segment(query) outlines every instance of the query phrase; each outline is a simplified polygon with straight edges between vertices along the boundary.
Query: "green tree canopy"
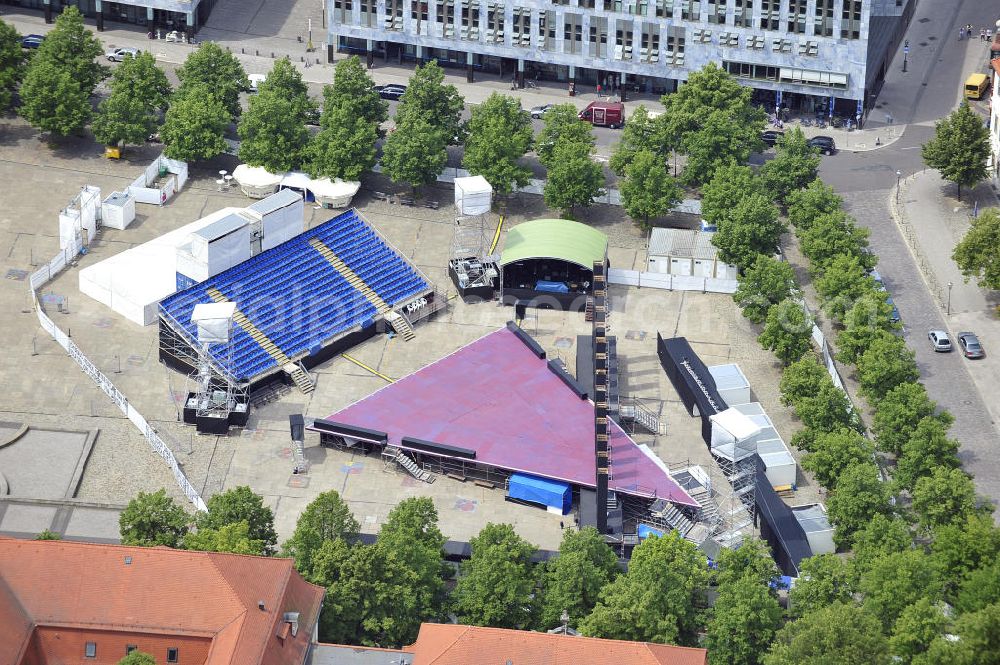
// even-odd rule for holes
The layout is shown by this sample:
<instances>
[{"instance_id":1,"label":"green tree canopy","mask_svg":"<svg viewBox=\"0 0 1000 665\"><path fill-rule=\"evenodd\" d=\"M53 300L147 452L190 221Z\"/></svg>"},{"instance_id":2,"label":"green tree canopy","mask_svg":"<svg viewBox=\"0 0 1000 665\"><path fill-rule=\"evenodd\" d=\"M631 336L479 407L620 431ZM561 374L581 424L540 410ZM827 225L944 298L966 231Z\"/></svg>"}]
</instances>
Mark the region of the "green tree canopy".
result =
<instances>
[{"instance_id":1,"label":"green tree canopy","mask_svg":"<svg viewBox=\"0 0 1000 665\"><path fill-rule=\"evenodd\" d=\"M892 307L887 300L888 294L884 291L875 289L862 294L845 313L842 323L844 327L837 335L838 359L846 363L855 363L861 355L882 332L893 332L901 327L899 323L892 321Z\"/></svg>"},{"instance_id":2,"label":"green tree canopy","mask_svg":"<svg viewBox=\"0 0 1000 665\"><path fill-rule=\"evenodd\" d=\"M414 191L419 187L433 183L447 164L447 151L448 139L446 134L419 114L404 116L397 112L397 129L389 135L384 144L381 163L384 171L394 182L410 184Z\"/></svg>"},{"instance_id":3,"label":"green tree canopy","mask_svg":"<svg viewBox=\"0 0 1000 665\"><path fill-rule=\"evenodd\" d=\"M827 501L827 508L830 521L836 528L834 538L838 547L846 549L851 546L855 534L872 520L873 516L880 513L889 513L891 509L889 489L879 476L877 467L874 462L850 464L840 475L835 490Z\"/></svg>"},{"instance_id":4,"label":"green tree canopy","mask_svg":"<svg viewBox=\"0 0 1000 665\"><path fill-rule=\"evenodd\" d=\"M188 531L188 526L192 519L173 499L167 496L165 488L152 493L139 492L128 504L119 516L119 527L122 544L136 546L158 546L177 547Z\"/></svg>"},{"instance_id":5,"label":"green tree canopy","mask_svg":"<svg viewBox=\"0 0 1000 665\"><path fill-rule=\"evenodd\" d=\"M880 513L876 513L868 524L862 527L854 536L854 556L851 560L852 574L858 579L869 571L875 563L890 554L905 551L912 547L912 538L909 526L906 521L897 517Z\"/></svg>"},{"instance_id":6,"label":"green tree canopy","mask_svg":"<svg viewBox=\"0 0 1000 665\"><path fill-rule=\"evenodd\" d=\"M951 414L946 411L937 412L937 404L930 399L924 386L918 382L905 382L888 391L879 404L872 422L872 428L879 450L898 455L902 450L904 443L909 440L918 423L925 417L935 417L947 428L953 421Z\"/></svg>"},{"instance_id":7,"label":"green tree canopy","mask_svg":"<svg viewBox=\"0 0 1000 665\"><path fill-rule=\"evenodd\" d=\"M69 71L36 54L32 59L19 90L21 105L18 110L21 116L33 126L40 130L64 136L79 132L91 118L90 92L82 87Z\"/></svg>"},{"instance_id":8,"label":"green tree canopy","mask_svg":"<svg viewBox=\"0 0 1000 665\"><path fill-rule=\"evenodd\" d=\"M156 660L151 654L141 651L135 650L130 653L118 661L117 665L156 665Z\"/></svg>"},{"instance_id":9,"label":"green tree canopy","mask_svg":"<svg viewBox=\"0 0 1000 665\"><path fill-rule=\"evenodd\" d=\"M714 224L721 224L734 218L734 211L737 205L748 195L754 193L765 194L760 179L755 176L753 170L748 166L736 164L728 164L719 167L711 179L701 189L702 196L701 203L702 218Z\"/></svg>"},{"instance_id":10,"label":"green tree canopy","mask_svg":"<svg viewBox=\"0 0 1000 665\"><path fill-rule=\"evenodd\" d=\"M923 597L936 601L940 598L942 586L931 559L921 549L909 549L902 552L888 554L873 561L869 569L860 578L858 588L864 598L863 604L865 609L878 619L887 631L896 622L905 608Z\"/></svg>"},{"instance_id":11,"label":"green tree canopy","mask_svg":"<svg viewBox=\"0 0 1000 665\"><path fill-rule=\"evenodd\" d=\"M804 458L802 465L805 469L812 471L822 486L831 490L837 488L839 478L844 471L853 464L862 464L871 463L874 451L871 443L855 430L844 428L832 432L818 434L815 441L813 451Z\"/></svg>"},{"instance_id":12,"label":"green tree canopy","mask_svg":"<svg viewBox=\"0 0 1000 665\"><path fill-rule=\"evenodd\" d=\"M866 269L857 256L840 254L832 259L814 283L816 289L823 298L824 308L830 316L840 321L858 298L874 289L874 282L866 273Z\"/></svg>"},{"instance_id":13,"label":"green tree canopy","mask_svg":"<svg viewBox=\"0 0 1000 665\"><path fill-rule=\"evenodd\" d=\"M766 189L774 195L777 200L783 203L787 201L790 194L803 188L816 179L820 158L817 149L809 145L808 140L799 127L794 127L779 139L776 145L776 154L774 158L766 162L761 169L761 177Z\"/></svg>"},{"instance_id":14,"label":"green tree canopy","mask_svg":"<svg viewBox=\"0 0 1000 665\"><path fill-rule=\"evenodd\" d=\"M786 201L789 220L798 232L808 229L816 219L823 215L835 213L841 209L843 203L842 199L833 188L827 185L817 178L802 189L790 193Z\"/></svg>"},{"instance_id":15,"label":"green tree canopy","mask_svg":"<svg viewBox=\"0 0 1000 665\"><path fill-rule=\"evenodd\" d=\"M939 605L930 598L921 598L903 610L893 628L889 643L891 653L903 663L911 663L917 655L925 653L932 641L940 635L948 622Z\"/></svg>"},{"instance_id":16,"label":"green tree canopy","mask_svg":"<svg viewBox=\"0 0 1000 665\"><path fill-rule=\"evenodd\" d=\"M840 209L830 213L823 214L814 219L810 225L797 230L802 252L811 261L811 271L815 274L821 274L834 259L842 255L856 256L864 268L873 269L878 257L867 252L869 229L857 226L852 218Z\"/></svg>"},{"instance_id":17,"label":"green tree canopy","mask_svg":"<svg viewBox=\"0 0 1000 665\"><path fill-rule=\"evenodd\" d=\"M543 192L546 205L560 210L565 218L572 218L574 210L578 207L589 207L595 197L602 194L605 179L601 165L592 160L590 153L592 148L589 144L577 141L568 137L563 137L557 142L553 155L554 163L549 169Z\"/></svg>"},{"instance_id":18,"label":"green tree canopy","mask_svg":"<svg viewBox=\"0 0 1000 665\"><path fill-rule=\"evenodd\" d=\"M751 266L745 270L739 281L739 285L733 296L736 303L740 306L745 317L755 323L763 323L772 307L778 303L797 295L798 291L793 268L789 263L761 254Z\"/></svg>"},{"instance_id":19,"label":"green tree canopy","mask_svg":"<svg viewBox=\"0 0 1000 665\"><path fill-rule=\"evenodd\" d=\"M797 581L789 594L789 613L795 617L802 617L835 603L851 603L854 591L854 580L850 569L843 559L835 554L817 554L802 560Z\"/></svg>"},{"instance_id":20,"label":"green tree canopy","mask_svg":"<svg viewBox=\"0 0 1000 665\"><path fill-rule=\"evenodd\" d=\"M308 172L315 178L340 178L347 181L358 181L363 173L371 169L377 161L377 149L378 133L377 126L359 117L352 115L342 107L328 107L324 112L321 123L325 125L312 139L305 152Z\"/></svg>"},{"instance_id":21,"label":"green tree canopy","mask_svg":"<svg viewBox=\"0 0 1000 665\"><path fill-rule=\"evenodd\" d=\"M289 97L281 89L261 90L250 98L248 108L239 122L238 131L241 141L238 158L251 166L262 167L272 173L283 173L301 166L309 139L309 132L303 121L297 100Z\"/></svg>"},{"instance_id":22,"label":"green tree canopy","mask_svg":"<svg viewBox=\"0 0 1000 665\"><path fill-rule=\"evenodd\" d=\"M997 598L1000 598L1000 556L995 558L981 567L971 570L962 581L956 594L955 607L959 612L966 613L978 611L996 602ZM981 516L976 519L989 519Z\"/></svg>"},{"instance_id":23,"label":"green tree canopy","mask_svg":"<svg viewBox=\"0 0 1000 665\"><path fill-rule=\"evenodd\" d=\"M264 556L268 555L268 549L264 541L258 538L252 538L250 534L250 525L245 521L225 523L217 527L205 527L189 533L184 538L183 544L185 549L210 552L220 552L249 555Z\"/></svg>"},{"instance_id":24,"label":"green tree canopy","mask_svg":"<svg viewBox=\"0 0 1000 665\"><path fill-rule=\"evenodd\" d=\"M14 27L0 19L0 112L6 111L11 105L14 92L23 77L25 56L20 41L20 37Z\"/></svg>"},{"instance_id":25,"label":"green tree canopy","mask_svg":"<svg viewBox=\"0 0 1000 665\"><path fill-rule=\"evenodd\" d=\"M525 186L531 177L531 170L521 160L531 148L534 138L530 115L521 108L519 99L494 92L481 104L473 108L465 144L463 166L474 175L482 175L499 195L506 196L517 188Z\"/></svg>"},{"instance_id":26,"label":"green tree canopy","mask_svg":"<svg viewBox=\"0 0 1000 665\"><path fill-rule=\"evenodd\" d=\"M455 611L461 623L483 626L523 629L531 624L535 608L535 573L530 560L536 548L516 534L511 525L489 523L471 541L472 553L470 559L462 565L462 573L452 596Z\"/></svg>"},{"instance_id":27,"label":"green tree canopy","mask_svg":"<svg viewBox=\"0 0 1000 665\"><path fill-rule=\"evenodd\" d=\"M890 661L887 641L877 620L851 603L835 602L788 624L778 632L769 652L763 659L764 665L888 665Z\"/></svg>"},{"instance_id":28,"label":"green tree canopy","mask_svg":"<svg viewBox=\"0 0 1000 665\"><path fill-rule=\"evenodd\" d=\"M127 144L143 144L159 125L161 111L166 108L171 90L169 83L163 71L158 68L151 53L141 52L136 56L126 55L123 62L113 71L110 96L99 104L98 113L93 123L93 132L97 140L108 145L115 145L121 142Z\"/></svg>"},{"instance_id":29,"label":"green tree canopy","mask_svg":"<svg viewBox=\"0 0 1000 665\"><path fill-rule=\"evenodd\" d=\"M299 516L292 536L285 541L282 547L282 554L295 559L297 569L308 579L313 579L313 566L314 558L325 541L341 539L351 543L358 536L359 524L346 503L334 489L320 494L310 502Z\"/></svg>"},{"instance_id":30,"label":"green tree canopy","mask_svg":"<svg viewBox=\"0 0 1000 665\"><path fill-rule=\"evenodd\" d=\"M958 637L942 636L934 640L925 654L918 655L912 662L917 665L1000 665L1000 603L994 603L977 612L961 616L949 632Z\"/></svg>"},{"instance_id":31,"label":"green tree canopy","mask_svg":"<svg viewBox=\"0 0 1000 665\"><path fill-rule=\"evenodd\" d=\"M336 124L346 118L362 119L377 129L380 124L388 119L388 103L381 99L373 81L357 56L351 56L338 61L334 70L333 84L324 87L324 105L320 123L323 128L334 128Z\"/></svg>"},{"instance_id":32,"label":"green tree canopy","mask_svg":"<svg viewBox=\"0 0 1000 665\"><path fill-rule=\"evenodd\" d=\"M204 42L186 58L183 65L176 69L176 73L181 82L181 89L204 86L220 101L225 111L225 119L227 123L232 119L240 118L241 110L239 94L250 90L250 85L245 70L235 56L214 42Z\"/></svg>"},{"instance_id":33,"label":"green tree canopy","mask_svg":"<svg viewBox=\"0 0 1000 665\"><path fill-rule=\"evenodd\" d=\"M960 466L957 454L959 447L958 441L947 437L947 426L933 416L927 416L919 421L911 436L903 445L894 477L902 487L912 489L920 478L928 476L937 469L952 469Z\"/></svg>"},{"instance_id":34,"label":"green tree canopy","mask_svg":"<svg viewBox=\"0 0 1000 665\"><path fill-rule=\"evenodd\" d=\"M732 164L745 164L752 153L760 151L763 146L759 135L764 128L763 115L754 113L757 109L742 110L732 111L716 110L709 112L702 127L689 134L682 140L681 149L687 156L687 162L680 176L683 182L690 185L698 185L709 181L720 166Z\"/></svg>"},{"instance_id":35,"label":"green tree canopy","mask_svg":"<svg viewBox=\"0 0 1000 665\"><path fill-rule=\"evenodd\" d=\"M883 332L874 338L857 362L857 371L861 392L877 403L892 389L904 383L916 381L920 376L916 365L914 352L908 348L901 338L887 332Z\"/></svg>"},{"instance_id":36,"label":"green tree canopy","mask_svg":"<svg viewBox=\"0 0 1000 665\"><path fill-rule=\"evenodd\" d=\"M737 580L748 577L757 584L766 588L771 580L780 574L770 549L766 542L758 538L747 538L736 548L723 548L718 557L717 585L721 588L735 584Z\"/></svg>"},{"instance_id":37,"label":"green tree canopy","mask_svg":"<svg viewBox=\"0 0 1000 665\"><path fill-rule=\"evenodd\" d=\"M643 150L634 154L626 171L627 177L621 185L622 204L629 216L639 221L642 229L649 229L649 219L661 216L667 212L681 199L682 193L681 189L670 175L666 166L661 158L652 152Z\"/></svg>"},{"instance_id":38,"label":"green tree canopy","mask_svg":"<svg viewBox=\"0 0 1000 665\"><path fill-rule=\"evenodd\" d=\"M972 572L989 565L996 560L1000 550L1000 530L994 525L992 515L985 512L968 512L958 518L934 528L931 544L931 556L941 578L948 581L950 591L956 589L961 581L967 578Z\"/></svg>"},{"instance_id":39,"label":"green tree canopy","mask_svg":"<svg viewBox=\"0 0 1000 665\"><path fill-rule=\"evenodd\" d=\"M973 187L989 177L987 162L990 156L989 131L979 114L972 110L967 101L963 100L958 109L935 123L935 136L928 142L922 146L922 156L926 165L939 171L943 178L957 185L960 199L962 186Z\"/></svg>"},{"instance_id":40,"label":"green tree canopy","mask_svg":"<svg viewBox=\"0 0 1000 665\"><path fill-rule=\"evenodd\" d=\"M615 149L610 159L609 166L613 173L621 177L625 175L628 168L638 153L643 152L649 152L657 156L657 162L665 167L667 154L659 140L656 122L650 116L645 106L641 105L635 109L622 130L620 141L616 144Z\"/></svg>"},{"instance_id":41,"label":"green tree canopy","mask_svg":"<svg viewBox=\"0 0 1000 665\"><path fill-rule=\"evenodd\" d=\"M649 537L634 549L628 572L606 586L593 612L579 626L584 635L606 638L694 645L700 622L697 606L702 602L708 579L707 560L694 544L685 540L674 530L662 537Z\"/></svg>"},{"instance_id":42,"label":"green tree canopy","mask_svg":"<svg viewBox=\"0 0 1000 665\"><path fill-rule=\"evenodd\" d=\"M535 150L539 160L546 168L551 169L559 163L554 154L557 145L561 140L569 144L578 144L586 146L588 156L596 141L591 124L580 121L576 107L571 104L559 104L549 109L543 117L543 127L535 144Z\"/></svg>"},{"instance_id":43,"label":"green tree canopy","mask_svg":"<svg viewBox=\"0 0 1000 665\"><path fill-rule=\"evenodd\" d=\"M821 387L825 383L832 383L826 369L820 363L816 356L812 354L806 354L803 358L791 364L783 371L779 386L782 404L796 406L803 400L818 395Z\"/></svg>"},{"instance_id":44,"label":"green tree canopy","mask_svg":"<svg viewBox=\"0 0 1000 665\"><path fill-rule=\"evenodd\" d=\"M764 328L758 338L761 346L774 352L775 356L786 366L798 360L813 347L811 340L813 320L798 301L788 298L777 304L769 310Z\"/></svg>"},{"instance_id":45,"label":"green tree canopy","mask_svg":"<svg viewBox=\"0 0 1000 665\"><path fill-rule=\"evenodd\" d=\"M262 497L256 494L247 486L239 486L214 495L207 502L208 511L198 515L197 523L198 529L220 529L224 526L246 522L248 526L248 538L255 541L259 539L263 544L263 554L273 554L277 539L274 529L274 516L272 510L264 505Z\"/></svg>"},{"instance_id":46,"label":"green tree canopy","mask_svg":"<svg viewBox=\"0 0 1000 665\"><path fill-rule=\"evenodd\" d=\"M840 429L845 428L861 432L861 425L859 419L846 393L834 385L828 374L818 382L814 396L800 398L795 406L795 412L805 425L819 433L831 432Z\"/></svg>"},{"instance_id":47,"label":"green tree canopy","mask_svg":"<svg viewBox=\"0 0 1000 665\"><path fill-rule=\"evenodd\" d=\"M737 265L742 269L753 265L758 255L772 255L777 252L781 235L786 230L784 224L779 218L777 209L766 195L758 193L752 193L742 197L732 210L730 217L719 221L718 230L712 237L712 243L719 248L719 258L725 262Z\"/></svg>"},{"instance_id":48,"label":"green tree canopy","mask_svg":"<svg viewBox=\"0 0 1000 665\"><path fill-rule=\"evenodd\" d=\"M712 665L756 665L761 662L765 652L781 624L782 610L776 599L769 592L768 587L750 576L740 578L729 584L721 585L718 597L713 608L713 616L707 627L706 643Z\"/></svg>"},{"instance_id":49,"label":"green tree canopy","mask_svg":"<svg viewBox=\"0 0 1000 665\"><path fill-rule=\"evenodd\" d=\"M932 528L959 520L963 520L975 510L976 504L975 488L971 479L959 468L942 467L933 470L930 475L924 476L917 480L913 489L913 508L921 525L927 528Z\"/></svg>"},{"instance_id":50,"label":"green tree canopy","mask_svg":"<svg viewBox=\"0 0 1000 665\"><path fill-rule=\"evenodd\" d=\"M423 120L445 137L446 145L459 142L463 139L464 128L461 118L464 107L464 100L454 85L444 84L444 70L438 65L436 60L431 60L422 66L418 65L408 84L407 90L401 99L397 111L397 126L403 121Z\"/></svg>"},{"instance_id":51,"label":"green tree canopy","mask_svg":"<svg viewBox=\"0 0 1000 665\"><path fill-rule=\"evenodd\" d=\"M230 121L229 115L223 104L205 84L191 84L175 92L173 96L160 133L164 143L164 154L171 158L186 161L193 161L210 159L226 151L227 147L224 135Z\"/></svg>"},{"instance_id":52,"label":"green tree canopy","mask_svg":"<svg viewBox=\"0 0 1000 665\"><path fill-rule=\"evenodd\" d=\"M82 14L76 6L67 5L56 19L54 27L45 37L31 60L32 66L36 62L48 62L60 70L68 72L89 97L97 85L109 75L109 69L96 61L97 57L103 54L104 50L100 41L93 32L85 26Z\"/></svg>"},{"instance_id":53,"label":"green tree canopy","mask_svg":"<svg viewBox=\"0 0 1000 665\"><path fill-rule=\"evenodd\" d=\"M585 527L579 531L572 529L564 531L558 557L550 560L546 568L540 615L540 628L550 629L560 625L563 611L567 612L569 619L568 625L576 629L581 620L590 614L596 604L601 591L619 573L617 556L608 546L597 530L592 527Z\"/></svg>"},{"instance_id":54,"label":"green tree canopy","mask_svg":"<svg viewBox=\"0 0 1000 665\"><path fill-rule=\"evenodd\" d=\"M308 114L316 108L308 93L308 86L303 80L302 75L291 62L288 55L276 60L266 79L258 85L258 95L274 95L288 101L293 109L291 121L305 124Z\"/></svg>"},{"instance_id":55,"label":"green tree canopy","mask_svg":"<svg viewBox=\"0 0 1000 665\"><path fill-rule=\"evenodd\" d=\"M995 208L987 208L972 220L971 227L955 248L952 257L966 279L975 278L981 288L996 290L1000 288L1000 212Z\"/></svg>"}]
</instances>

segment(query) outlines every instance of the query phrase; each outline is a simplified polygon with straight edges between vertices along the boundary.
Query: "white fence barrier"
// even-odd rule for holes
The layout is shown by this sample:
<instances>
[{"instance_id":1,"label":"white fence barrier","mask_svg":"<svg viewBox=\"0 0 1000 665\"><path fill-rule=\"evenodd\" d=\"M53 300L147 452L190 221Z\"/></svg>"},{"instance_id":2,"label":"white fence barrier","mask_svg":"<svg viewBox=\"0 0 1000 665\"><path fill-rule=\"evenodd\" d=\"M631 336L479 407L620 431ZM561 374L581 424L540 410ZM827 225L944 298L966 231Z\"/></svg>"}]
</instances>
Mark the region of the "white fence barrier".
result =
<instances>
[{"instance_id":1,"label":"white fence barrier","mask_svg":"<svg viewBox=\"0 0 1000 665\"><path fill-rule=\"evenodd\" d=\"M199 511L206 511L207 507L201 496L187 478L172 452L156 431L115 385L43 311L37 299L36 291L69 264L82 248L78 241L61 251L46 265L30 275L29 284L33 305L40 324L80 367L115 404L140 432L155 452L166 461L183 493Z\"/></svg>"},{"instance_id":2,"label":"white fence barrier","mask_svg":"<svg viewBox=\"0 0 1000 665\"><path fill-rule=\"evenodd\" d=\"M129 193L135 198L136 202L155 205L162 205L185 185L188 175L188 168L185 162L168 158L161 155L148 166L145 170L128 188ZM159 176L161 169L170 174L159 187L150 187Z\"/></svg>"},{"instance_id":3,"label":"white fence barrier","mask_svg":"<svg viewBox=\"0 0 1000 665\"><path fill-rule=\"evenodd\" d=\"M608 282L614 284L641 287L646 287L670 290L695 291L733 294L738 287L738 281L713 278L676 275L662 273L644 272L634 270L613 268L608 271Z\"/></svg>"}]
</instances>

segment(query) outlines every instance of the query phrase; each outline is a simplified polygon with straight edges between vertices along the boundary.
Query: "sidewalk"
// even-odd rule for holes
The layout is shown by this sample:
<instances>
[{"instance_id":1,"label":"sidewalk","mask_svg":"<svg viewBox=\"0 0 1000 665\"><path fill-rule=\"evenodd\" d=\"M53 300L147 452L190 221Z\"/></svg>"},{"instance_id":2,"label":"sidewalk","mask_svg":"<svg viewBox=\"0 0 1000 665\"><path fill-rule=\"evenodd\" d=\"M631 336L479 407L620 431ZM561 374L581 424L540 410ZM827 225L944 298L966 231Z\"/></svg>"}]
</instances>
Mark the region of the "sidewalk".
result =
<instances>
[{"instance_id":1,"label":"sidewalk","mask_svg":"<svg viewBox=\"0 0 1000 665\"><path fill-rule=\"evenodd\" d=\"M951 257L954 248L966 233L977 205L980 212L988 207L996 207L1000 204L989 183L982 183L972 191L964 190L960 202L956 197L956 187L941 178L936 170L924 170L904 179L900 185L898 204L895 191L890 193L890 210L932 294L941 310L954 343L957 331L974 331L988 353L985 359L968 363L968 369L983 396L995 395L996 387L1000 385L1000 323L996 308L1000 302L1000 291L988 291L979 287L974 279L966 282ZM986 399L994 422L1000 422L1000 399ZM918 338L927 331L916 331Z\"/></svg>"}]
</instances>

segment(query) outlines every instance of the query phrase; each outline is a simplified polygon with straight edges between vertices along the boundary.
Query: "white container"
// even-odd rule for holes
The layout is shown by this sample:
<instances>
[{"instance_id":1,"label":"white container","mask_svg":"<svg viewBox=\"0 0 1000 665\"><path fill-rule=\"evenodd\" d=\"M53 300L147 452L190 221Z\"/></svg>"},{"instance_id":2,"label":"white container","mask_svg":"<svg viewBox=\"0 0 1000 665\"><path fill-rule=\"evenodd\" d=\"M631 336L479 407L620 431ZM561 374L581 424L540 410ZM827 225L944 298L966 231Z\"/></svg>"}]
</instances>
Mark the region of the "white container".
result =
<instances>
[{"instance_id":1,"label":"white container","mask_svg":"<svg viewBox=\"0 0 1000 665\"><path fill-rule=\"evenodd\" d=\"M102 202L102 226L122 230L126 229L135 219L135 199L126 191L124 192L113 192Z\"/></svg>"},{"instance_id":2,"label":"white container","mask_svg":"<svg viewBox=\"0 0 1000 665\"><path fill-rule=\"evenodd\" d=\"M488 213L491 209L493 189L489 182L482 176L455 177L455 204L459 214L473 216Z\"/></svg>"}]
</instances>

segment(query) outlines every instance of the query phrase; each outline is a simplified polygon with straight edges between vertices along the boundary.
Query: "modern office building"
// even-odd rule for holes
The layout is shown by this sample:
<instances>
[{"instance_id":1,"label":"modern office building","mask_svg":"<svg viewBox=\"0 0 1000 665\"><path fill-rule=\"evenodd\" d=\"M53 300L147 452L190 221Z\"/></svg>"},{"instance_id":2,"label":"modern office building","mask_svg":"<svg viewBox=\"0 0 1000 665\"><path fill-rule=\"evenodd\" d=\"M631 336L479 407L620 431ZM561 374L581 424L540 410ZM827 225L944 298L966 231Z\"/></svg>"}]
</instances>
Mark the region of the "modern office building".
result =
<instances>
[{"instance_id":1,"label":"modern office building","mask_svg":"<svg viewBox=\"0 0 1000 665\"><path fill-rule=\"evenodd\" d=\"M103 0L3 0L3 4L42 10L45 14L46 22L51 22L67 6L72 5L77 7L85 17L95 18L97 30L103 30L105 21L134 24L169 30L177 30L191 35L204 23L217 0L121 0L114 2Z\"/></svg>"},{"instance_id":2,"label":"modern office building","mask_svg":"<svg viewBox=\"0 0 1000 665\"><path fill-rule=\"evenodd\" d=\"M440 64L466 67L470 82L476 69L508 76L523 86L525 79L565 81L570 95L580 86L602 85L608 91L669 92L709 62L715 62L756 90L756 100L772 108L776 104L805 112L826 112L834 99L837 113L848 116L869 109L882 84L886 69L912 15L917 0L327 0L330 58L335 50L367 54L369 66L377 56L397 61L437 59Z\"/></svg>"}]
</instances>

